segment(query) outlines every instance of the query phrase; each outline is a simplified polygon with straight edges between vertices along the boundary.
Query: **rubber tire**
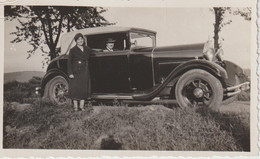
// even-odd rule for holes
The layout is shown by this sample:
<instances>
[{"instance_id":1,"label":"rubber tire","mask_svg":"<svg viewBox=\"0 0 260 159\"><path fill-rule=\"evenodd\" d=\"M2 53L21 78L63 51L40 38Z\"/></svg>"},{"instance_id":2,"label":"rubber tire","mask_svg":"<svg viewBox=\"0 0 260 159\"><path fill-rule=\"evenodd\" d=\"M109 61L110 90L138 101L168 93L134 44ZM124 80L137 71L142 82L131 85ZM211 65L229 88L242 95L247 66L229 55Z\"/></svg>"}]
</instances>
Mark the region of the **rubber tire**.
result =
<instances>
[{"instance_id":1,"label":"rubber tire","mask_svg":"<svg viewBox=\"0 0 260 159\"><path fill-rule=\"evenodd\" d=\"M69 98L66 98L66 102L62 103L58 103L54 96L54 86L59 83L64 83L62 84L66 85L67 88L69 88L68 82L67 81L64 77L60 76L57 76L52 79L46 84L45 91L48 94L46 95L50 101L51 102L56 105L60 105L69 104L70 102Z\"/></svg>"},{"instance_id":2,"label":"rubber tire","mask_svg":"<svg viewBox=\"0 0 260 159\"><path fill-rule=\"evenodd\" d=\"M195 69L188 71L181 76L177 83L175 91L176 99L180 107L183 108L188 107L189 104L186 102L182 94L182 90L186 83L187 82L190 80L197 79L201 79L205 81L209 84L211 88L213 93L211 98L212 98L211 102L206 106L210 109L214 111L217 111L219 108L222 102L223 96L223 88L221 82L215 77L211 74L203 70L199 69Z\"/></svg>"}]
</instances>

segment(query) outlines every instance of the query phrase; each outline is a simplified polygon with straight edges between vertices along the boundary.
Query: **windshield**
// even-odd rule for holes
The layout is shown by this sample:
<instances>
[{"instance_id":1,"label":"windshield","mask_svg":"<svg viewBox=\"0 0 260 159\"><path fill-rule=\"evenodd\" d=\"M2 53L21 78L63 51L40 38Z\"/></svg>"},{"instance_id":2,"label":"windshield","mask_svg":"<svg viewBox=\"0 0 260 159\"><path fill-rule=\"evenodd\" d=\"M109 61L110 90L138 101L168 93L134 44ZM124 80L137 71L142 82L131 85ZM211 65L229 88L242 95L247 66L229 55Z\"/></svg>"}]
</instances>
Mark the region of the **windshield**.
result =
<instances>
[{"instance_id":1,"label":"windshield","mask_svg":"<svg viewBox=\"0 0 260 159\"><path fill-rule=\"evenodd\" d=\"M155 46L155 36L154 34L138 33L130 33L131 40L130 38L131 46L131 48L135 48L136 50L138 48L153 47Z\"/></svg>"}]
</instances>

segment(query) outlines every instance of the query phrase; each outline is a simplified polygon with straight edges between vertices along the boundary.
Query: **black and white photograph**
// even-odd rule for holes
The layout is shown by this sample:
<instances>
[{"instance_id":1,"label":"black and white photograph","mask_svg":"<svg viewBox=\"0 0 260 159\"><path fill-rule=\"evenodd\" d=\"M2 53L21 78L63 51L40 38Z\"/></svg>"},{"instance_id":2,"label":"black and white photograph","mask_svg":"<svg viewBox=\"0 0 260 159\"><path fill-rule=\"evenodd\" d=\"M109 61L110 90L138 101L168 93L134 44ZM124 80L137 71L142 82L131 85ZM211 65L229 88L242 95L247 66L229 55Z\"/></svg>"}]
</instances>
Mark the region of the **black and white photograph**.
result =
<instances>
[{"instance_id":1,"label":"black and white photograph","mask_svg":"<svg viewBox=\"0 0 260 159\"><path fill-rule=\"evenodd\" d=\"M247 5L197 5L185 7L175 6L168 7L158 6L147 7L143 5L131 6L78 4L71 0L69 4L5 4L3 24L4 28L3 70L2 144L2 151L7 154L11 154L12 150L21 150L28 153L32 150L42 151L47 150L64 150L71 152L79 150L87 156L97 156L104 153L128 153L131 157L131 152L158 153L164 152L168 155L175 152L195 152L199 156L208 156L199 153L210 153L209 157L216 153L235 156L252 155L258 155L257 146L258 142L257 131L257 78L256 69L257 63L256 36L256 8L251 3ZM96 155L92 154L90 150L94 151Z\"/></svg>"}]
</instances>

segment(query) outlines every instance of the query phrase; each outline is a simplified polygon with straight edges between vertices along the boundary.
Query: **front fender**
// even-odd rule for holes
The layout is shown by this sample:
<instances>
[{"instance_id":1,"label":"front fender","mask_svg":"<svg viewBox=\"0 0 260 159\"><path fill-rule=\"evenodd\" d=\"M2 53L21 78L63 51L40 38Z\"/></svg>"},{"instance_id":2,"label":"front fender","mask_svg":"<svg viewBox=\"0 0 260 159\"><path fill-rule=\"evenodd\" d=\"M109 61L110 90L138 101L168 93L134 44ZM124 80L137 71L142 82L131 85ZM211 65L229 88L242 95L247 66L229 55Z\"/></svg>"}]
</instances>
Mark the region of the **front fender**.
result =
<instances>
[{"instance_id":1,"label":"front fender","mask_svg":"<svg viewBox=\"0 0 260 159\"><path fill-rule=\"evenodd\" d=\"M41 82L41 90L40 92L42 96L43 96L46 84L53 78L56 76L60 76L59 75L63 77L68 81L69 81L69 78L67 74L63 71L59 69L55 68L49 70L48 71L43 78Z\"/></svg>"},{"instance_id":2,"label":"front fender","mask_svg":"<svg viewBox=\"0 0 260 159\"><path fill-rule=\"evenodd\" d=\"M169 83L183 74L189 70L194 69L202 69L210 73L221 81L222 84L224 84L224 79L227 79L228 77L227 73L224 68L217 64L216 63L205 60L191 60L189 61L179 65L173 70L171 72L166 78L164 82L155 88L155 89L148 93L139 95L134 95L133 98L137 100L150 100L152 99L164 89Z\"/></svg>"},{"instance_id":3,"label":"front fender","mask_svg":"<svg viewBox=\"0 0 260 159\"><path fill-rule=\"evenodd\" d=\"M228 77L228 75L225 69L219 65L213 62L212 62L205 60L192 60L187 62L186 62L182 64L177 67L171 72L167 78L171 78L174 77L175 74L180 75L189 70L194 69L201 69L205 70L209 72L216 77L220 79L227 79ZM176 72L178 73L175 73Z\"/></svg>"},{"instance_id":4,"label":"front fender","mask_svg":"<svg viewBox=\"0 0 260 159\"><path fill-rule=\"evenodd\" d=\"M228 77L229 78L225 79L225 84L226 82L227 86L232 86L237 85L236 80L237 76L239 79L239 83L248 81L249 80L245 78L247 77L244 73L243 69L241 67L234 63L230 61L224 61L223 64L224 62L224 67L228 75Z\"/></svg>"}]
</instances>

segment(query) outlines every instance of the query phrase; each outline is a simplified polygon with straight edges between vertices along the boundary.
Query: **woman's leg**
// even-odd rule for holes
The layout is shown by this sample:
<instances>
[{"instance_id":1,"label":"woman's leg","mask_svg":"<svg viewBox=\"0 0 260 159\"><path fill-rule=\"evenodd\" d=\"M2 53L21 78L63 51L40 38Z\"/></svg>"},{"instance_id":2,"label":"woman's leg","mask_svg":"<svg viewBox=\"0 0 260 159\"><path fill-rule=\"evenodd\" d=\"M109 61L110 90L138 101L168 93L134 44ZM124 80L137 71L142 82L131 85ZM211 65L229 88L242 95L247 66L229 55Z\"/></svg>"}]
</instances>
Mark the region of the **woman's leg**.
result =
<instances>
[{"instance_id":1,"label":"woman's leg","mask_svg":"<svg viewBox=\"0 0 260 159\"><path fill-rule=\"evenodd\" d=\"M85 101L86 100L80 100L80 109L83 111L85 111L84 107Z\"/></svg>"},{"instance_id":2,"label":"woman's leg","mask_svg":"<svg viewBox=\"0 0 260 159\"><path fill-rule=\"evenodd\" d=\"M78 101L77 100L73 100L74 110L77 111L78 111Z\"/></svg>"}]
</instances>

